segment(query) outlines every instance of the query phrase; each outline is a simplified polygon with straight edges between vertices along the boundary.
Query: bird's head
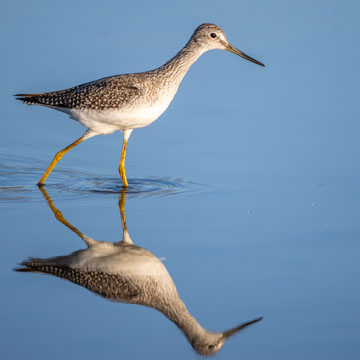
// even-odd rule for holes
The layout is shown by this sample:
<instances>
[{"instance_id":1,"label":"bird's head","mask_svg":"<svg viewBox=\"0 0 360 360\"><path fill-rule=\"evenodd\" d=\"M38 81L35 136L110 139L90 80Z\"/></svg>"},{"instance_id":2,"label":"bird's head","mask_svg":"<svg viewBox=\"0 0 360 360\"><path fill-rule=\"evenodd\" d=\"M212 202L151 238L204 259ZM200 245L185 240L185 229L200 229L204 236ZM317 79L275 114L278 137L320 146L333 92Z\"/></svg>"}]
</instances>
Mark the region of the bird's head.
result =
<instances>
[{"instance_id":1,"label":"bird's head","mask_svg":"<svg viewBox=\"0 0 360 360\"><path fill-rule=\"evenodd\" d=\"M190 342L195 351L201 355L206 356L211 356L216 354L223 346L226 340L234 335L240 331L253 324L262 320L262 317L260 317L255 319L241 324L236 327L226 331L222 332L210 332L208 331L202 336L197 337Z\"/></svg>"},{"instance_id":2,"label":"bird's head","mask_svg":"<svg viewBox=\"0 0 360 360\"><path fill-rule=\"evenodd\" d=\"M211 50L215 49L226 50L244 58L245 59L259 65L264 66L262 63L252 58L239 50L233 46L227 41L226 36L223 30L218 26L214 24L206 23L196 28L192 36L191 40L198 44L207 50Z\"/></svg>"}]
</instances>

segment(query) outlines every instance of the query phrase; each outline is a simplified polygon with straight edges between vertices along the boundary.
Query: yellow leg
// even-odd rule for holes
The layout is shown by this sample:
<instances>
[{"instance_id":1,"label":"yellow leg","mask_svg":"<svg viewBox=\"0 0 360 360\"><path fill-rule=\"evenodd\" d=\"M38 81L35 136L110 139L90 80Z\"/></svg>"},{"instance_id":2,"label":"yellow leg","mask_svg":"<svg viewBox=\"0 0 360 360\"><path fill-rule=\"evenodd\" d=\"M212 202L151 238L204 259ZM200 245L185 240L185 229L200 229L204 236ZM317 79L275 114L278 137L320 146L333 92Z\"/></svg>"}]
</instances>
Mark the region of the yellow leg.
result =
<instances>
[{"instance_id":1,"label":"yellow leg","mask_svg":"<svg viewBox=\"0 0 360 360\"><path fill-rule=\"evenodd\" d=\"M126 152L127 146L127 142L128 140L124 138L121 156L120 162L118 170L123 184L123 187L126 188L128 187L128 182L126 177L125 162Z\"/></svg>"},{"instance_id":2,"label":"yellow leg","mask_svg":"<svg viewBox=\"0 0 360 360\"><path fill-rule=\"evenodd\" d=\"M39 186L42 186L49 175L58 162L60 161L64 154L65 154L73 148L84 140L88 138L89 138L89 132L88 132L71 144L62 150L57 153L49 166L38 183Z\"/></svg>"}]
</instances>

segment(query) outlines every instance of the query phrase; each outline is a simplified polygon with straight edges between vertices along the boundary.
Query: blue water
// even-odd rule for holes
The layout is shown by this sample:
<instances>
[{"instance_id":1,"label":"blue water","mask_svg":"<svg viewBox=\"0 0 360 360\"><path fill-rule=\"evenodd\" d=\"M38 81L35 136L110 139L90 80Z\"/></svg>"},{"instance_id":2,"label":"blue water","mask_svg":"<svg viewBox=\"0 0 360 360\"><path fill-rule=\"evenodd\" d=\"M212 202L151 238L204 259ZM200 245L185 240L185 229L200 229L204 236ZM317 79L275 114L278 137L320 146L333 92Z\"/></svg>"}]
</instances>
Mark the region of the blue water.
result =
<instances>
[{"instance_id":1,"label":"blue water","mask_svg":"<svg viewBox=\"0 0 360 360\"><path fill-rule=\"evenodd\" d=\"M210 6L209 2L196 2L190 15L187 11L188 2L171 5L167 2L120 5L114 1L86 6L81 2L55 4L40 1L36 7L30 2L2 2L0 27L3 46L0 121L0 205L1 239L0 356L5 359L142 358L175 359L198 358L181 332L159 312L145 307L111 302L69 282L48 275L16 273L12 270L28 257L49 257L67 254L85 247L76 235L56 219L36 184L56 152L81 136L84 128L53 110L22 105L11 98L13 93L47 91L64 88L111 74L145 70L159 65L172 56L187 40L194 28L205 20L217 23L224 28L230 42L266 65L265 70L228 53L217 51L206 54L191 68L171 106L159 120L149 127L134 131L129 141L126 167L130 185L125 209L128 229L134 243L147 249L163 260L191 314L206 328L217 332L263 315L263 320L231 338L219 353L218 359L358 359L360 355L360 288L359 284L360 228L359 63L359 5L355 0L340 4L335 1L304 2L298 5L283 1L234 2L226 1ZM121 185L117 170L122 142L120 134L92 138L66 154L47 180L46 191L69 223L93 239L115 242L123 238L119 209Z\"/></svg>"}]
</instances>

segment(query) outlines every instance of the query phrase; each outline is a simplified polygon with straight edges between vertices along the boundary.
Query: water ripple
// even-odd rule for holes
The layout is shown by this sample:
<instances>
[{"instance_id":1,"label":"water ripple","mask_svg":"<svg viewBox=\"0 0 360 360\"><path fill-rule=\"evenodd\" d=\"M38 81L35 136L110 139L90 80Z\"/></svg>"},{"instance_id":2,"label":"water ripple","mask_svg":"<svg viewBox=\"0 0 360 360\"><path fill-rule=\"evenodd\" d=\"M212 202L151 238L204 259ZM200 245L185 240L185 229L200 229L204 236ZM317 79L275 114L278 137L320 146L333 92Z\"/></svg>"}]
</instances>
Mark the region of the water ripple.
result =
<instances>
[{"instance_id":1,"label":"water ripple","mask_svg":"<svg viewBox=\"0 0 360 360\"><path fill-rule=\"evenodd\" d=\"M90 196L118 196L123 189L120 177L104 174L98 175L85 172L68 170L61 170L55 169L51 174L51 179L46 185L46 189L52 189L54 199L69 199L80 198L85 195ZM44 170L28 161L24 164L24 159L12 158L11 161L0 161L0 202L17 201L42 201L42 196L36 185ZM179 179L150 177L148 178L128 178L129 186L127 190L128 198L137 197L161 197L173 195L200 192L204 191L205 187L200 184Z\"/></svg>"}]
</instances>

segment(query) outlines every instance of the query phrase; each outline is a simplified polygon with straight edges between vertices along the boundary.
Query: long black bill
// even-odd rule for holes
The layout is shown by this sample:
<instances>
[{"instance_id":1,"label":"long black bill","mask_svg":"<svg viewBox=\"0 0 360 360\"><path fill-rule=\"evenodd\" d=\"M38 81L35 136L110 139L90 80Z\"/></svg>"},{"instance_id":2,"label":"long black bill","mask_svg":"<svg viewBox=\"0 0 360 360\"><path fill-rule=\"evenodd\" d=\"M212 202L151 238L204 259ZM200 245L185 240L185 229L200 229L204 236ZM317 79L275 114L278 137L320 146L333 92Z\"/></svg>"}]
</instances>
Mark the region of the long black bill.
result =
<instances>
[{"instance_id":1,"label":"long black bill","mask_svg":"<svg viewBox=\"0 0 360 360\"><path fill-rule=\"evenodd\" d=\"M227 331L223 332L223 336L226 338L228 338L232 336L238 332L253 324L258 322L262 320L263 318L264 317L260 317L253 320L243 323L236 327Z\"/></svg>"},{"instance_id":2,"label":"long black bill","mask_svg":"<svg viewBox=\"0 0 360 360\"><path fill-rule=\"evenodd\" d=\"M266 66L262 63L252 58L239 50L233 46L229 44L224 44L226 50L239 56L245 59L261 66L265 67Z\"/></svg>"}]
</instances>

